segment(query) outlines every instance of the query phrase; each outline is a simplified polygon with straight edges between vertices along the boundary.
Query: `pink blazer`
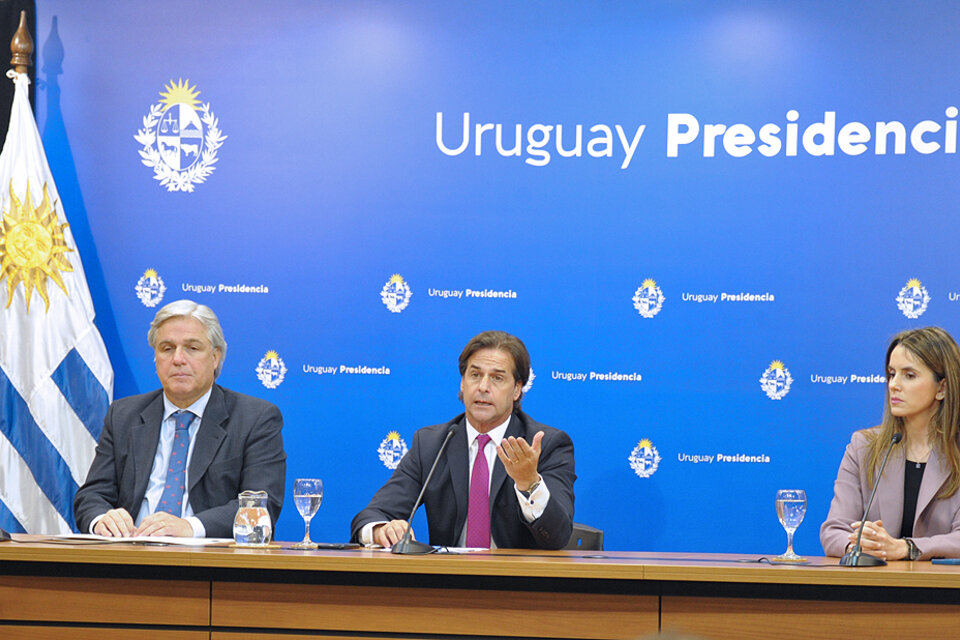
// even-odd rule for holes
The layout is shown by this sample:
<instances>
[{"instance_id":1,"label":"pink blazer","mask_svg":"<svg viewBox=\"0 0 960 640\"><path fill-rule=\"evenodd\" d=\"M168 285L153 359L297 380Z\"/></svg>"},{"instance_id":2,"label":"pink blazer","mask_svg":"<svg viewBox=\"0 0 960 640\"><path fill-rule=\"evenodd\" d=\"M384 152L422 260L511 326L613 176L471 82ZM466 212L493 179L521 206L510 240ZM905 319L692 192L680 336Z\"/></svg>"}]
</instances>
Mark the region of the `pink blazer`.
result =
<instances>
[{"instance_id":1,"label":"pink blazer","mask_svg":"<svg viewBox=\"0 0 960 640\"><path fill-rule=\"evenodd\" d=\"M924 472L919 493L912 538L922 553L922 560L934 557L960 557L960 490L947 499L937 499L936 495L948 477L948 464L934 449L931 453ZM869 430L862 430L854 433L841 462L834 488L835 492L827 519L821 526L820 537L825 554L829 556L842 556L845 552L852 523L860 520L872 489L865 478L868 449L866 433L879 427ZM899 537L903 513L905 448L901 445L896 445L889 459L868 516L871 521L882 520L884 527L892 537Z\"/></svg>"}]
</instances>

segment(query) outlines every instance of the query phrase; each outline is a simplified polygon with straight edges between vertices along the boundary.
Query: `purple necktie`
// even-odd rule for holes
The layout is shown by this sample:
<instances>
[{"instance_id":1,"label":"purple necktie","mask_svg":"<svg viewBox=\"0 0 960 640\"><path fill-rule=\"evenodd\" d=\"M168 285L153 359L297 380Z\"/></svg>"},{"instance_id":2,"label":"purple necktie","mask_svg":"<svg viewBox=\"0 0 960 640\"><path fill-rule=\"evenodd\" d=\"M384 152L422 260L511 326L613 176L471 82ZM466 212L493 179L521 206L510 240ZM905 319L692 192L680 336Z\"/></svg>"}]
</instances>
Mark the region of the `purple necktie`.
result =
<instances>
[{"instance_id":1,"label":"purple necktie","mask_svg":"<svg viewBox=\"0 0 960 640\"><path fill-rule=\"evenodd\" d=\"M487 434L481 434L477 436L478 449L471 476L467 526L466 547L489 548L490 544L489 472L487 460L484 451L485 447L491 440Z\"/></svg>"},{"instance_id":2,"label":"purple necktie","mask_svg":"<svg viewBox=\"0 0 960 640\"><path fill-rule=\"evenodd\" d=\"M182 504L185 488L185 471L190 438L188 429L194 417L190 411L179 411L173 414L176 421L175 434L169 462L164 491L156 511L169 513L180 518L182 514Z\"/></svg>"}]
</instances>

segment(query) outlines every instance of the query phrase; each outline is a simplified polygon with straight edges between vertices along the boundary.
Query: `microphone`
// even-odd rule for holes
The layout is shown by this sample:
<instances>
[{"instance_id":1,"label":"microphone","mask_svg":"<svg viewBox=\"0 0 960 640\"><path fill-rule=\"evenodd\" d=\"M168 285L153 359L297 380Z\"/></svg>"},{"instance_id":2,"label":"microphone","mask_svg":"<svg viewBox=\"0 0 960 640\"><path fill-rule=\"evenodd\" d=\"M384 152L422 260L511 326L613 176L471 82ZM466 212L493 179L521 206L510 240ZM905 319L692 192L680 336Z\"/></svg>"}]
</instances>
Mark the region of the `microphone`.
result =
<instances>
[{"instance_id":1,"label":"microphone","mask_svg":"<svg viewBox=\"0 0 960 640\"><path fill-rule=\"evenodd\" d=\"M425 554L436 551L431 545L411 539L412 531L412 520L416 511L420 505L427 487L431 479L435 469L458 424L454 422L449 425L446 436L437 454L435 459L407 521L406 531L402 539L392 546L391 553L407 555Z\"/></svg>"},{"instance_id":2,"label":"microphone","mask_svg":"<svg viewBox=\"0 0 960 640\"><path fill-rule=\"evenodd\" d=\"M870 554L862 553L861 548L861 540L868 513L873 501L886 464L890 454L894 446L901 441L903 437L903 433L896 433L892 435L891 441L881 465L880 470L877 476L877 481L870 496L862 517L855 545L850 551L841 558L839 565L844 566L856 567L861 566L882 566L888 563L884 560Z\"/></svg>"}]
</instances>

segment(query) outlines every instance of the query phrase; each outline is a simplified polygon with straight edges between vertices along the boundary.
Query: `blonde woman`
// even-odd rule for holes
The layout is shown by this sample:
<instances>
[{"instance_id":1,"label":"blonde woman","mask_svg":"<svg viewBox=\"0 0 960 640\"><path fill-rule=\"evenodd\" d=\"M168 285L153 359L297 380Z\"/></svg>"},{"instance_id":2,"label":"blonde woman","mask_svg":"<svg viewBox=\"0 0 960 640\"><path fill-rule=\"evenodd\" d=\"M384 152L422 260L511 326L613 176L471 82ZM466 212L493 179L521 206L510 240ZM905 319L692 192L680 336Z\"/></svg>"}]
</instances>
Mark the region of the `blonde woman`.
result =
<instances>
[{"instance_id":1,"label":"blonde woman","mask_svg":"<svg viewBox=\"0 0 960 640\"><path fill-rule=\"evenodd\" d=\"M936 557L960 557L960 443L960 348L947 332L937 326L903 331L892 339L886 355L887 392L883 421L879 426L855 432L841 462L829 514L820 531L821 543L827 556L841 556L853 546L869 495L877 483L877 495L868 513L861 541L862 552L887 560L915 560ZM902 442L894 447L882 477L877 476L884 455L896 433L902 434Z\"/></svg>"}]
</instances>

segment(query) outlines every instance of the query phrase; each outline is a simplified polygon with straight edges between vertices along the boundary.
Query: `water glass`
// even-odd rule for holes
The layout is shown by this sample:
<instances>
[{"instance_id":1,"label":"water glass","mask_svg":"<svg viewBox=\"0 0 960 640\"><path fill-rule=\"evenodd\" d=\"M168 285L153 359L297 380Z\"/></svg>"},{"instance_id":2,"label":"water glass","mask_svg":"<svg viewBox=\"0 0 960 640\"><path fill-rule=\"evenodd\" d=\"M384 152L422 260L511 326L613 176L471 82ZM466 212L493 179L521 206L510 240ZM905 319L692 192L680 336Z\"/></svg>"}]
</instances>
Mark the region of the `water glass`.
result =
<instances>
[{"instance_id":1,"label":"water glass","mask_svg":"<svg viewBox=\"0 0 960 640\"><path fill-rule=\"evenodd\" d=\"M775 562L798 563L806 562L806 559L796 554L793 549L793 534L804 519L806 508L806 496L804 490L788 489L790 490L778 490L776 496L776 508L778 517L787 534L787 548L783 555L772 558Z\"/></svg>"},{"instance_id":2,"label":"water glass","mask_svg":"<svg viewBox=\"0 0 960 640\"><path fill-rule=\"evenodd\" d=\"M322 480L309 478L297 478L294 484L294 500L297 509L305 521L305 534L302 541L293 545L293 549L317 549L318 545L310 540L310 524L311 520L317 512L321 504L323 496L323 485Z\"/></svg>"}]
</instances>

